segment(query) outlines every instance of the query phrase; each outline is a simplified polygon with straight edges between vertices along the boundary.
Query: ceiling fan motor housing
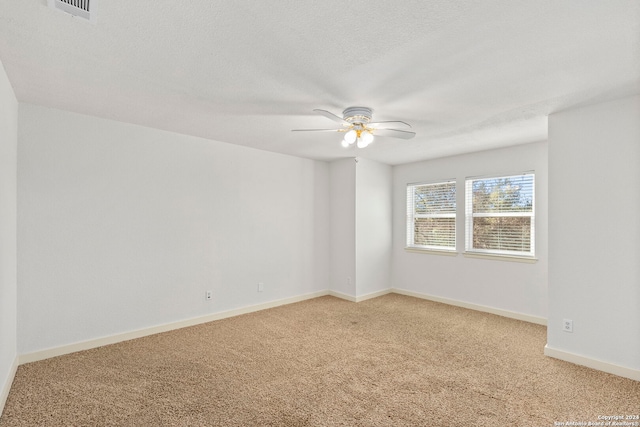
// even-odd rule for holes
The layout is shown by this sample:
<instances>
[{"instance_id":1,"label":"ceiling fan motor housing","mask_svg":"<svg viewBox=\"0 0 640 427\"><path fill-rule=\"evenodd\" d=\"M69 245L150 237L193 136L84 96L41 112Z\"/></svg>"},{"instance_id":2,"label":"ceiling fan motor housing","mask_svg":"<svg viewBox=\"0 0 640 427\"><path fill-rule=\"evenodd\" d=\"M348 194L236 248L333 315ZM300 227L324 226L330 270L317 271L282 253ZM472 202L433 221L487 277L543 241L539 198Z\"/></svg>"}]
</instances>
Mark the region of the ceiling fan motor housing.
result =
<instances>
[{"instance_id":1,"label":"ceiling fan motor housing","mask_svg":"<svg viewBox=\"0 0 640 427\"><path fill-rule=\"evenodd\" d=\"M344 120L352 124L366 124L370 122L372 117L372 109L365 107L359 107L350 107L346 108L343 112L343 116Z\"/></svg>"}]
</instances>

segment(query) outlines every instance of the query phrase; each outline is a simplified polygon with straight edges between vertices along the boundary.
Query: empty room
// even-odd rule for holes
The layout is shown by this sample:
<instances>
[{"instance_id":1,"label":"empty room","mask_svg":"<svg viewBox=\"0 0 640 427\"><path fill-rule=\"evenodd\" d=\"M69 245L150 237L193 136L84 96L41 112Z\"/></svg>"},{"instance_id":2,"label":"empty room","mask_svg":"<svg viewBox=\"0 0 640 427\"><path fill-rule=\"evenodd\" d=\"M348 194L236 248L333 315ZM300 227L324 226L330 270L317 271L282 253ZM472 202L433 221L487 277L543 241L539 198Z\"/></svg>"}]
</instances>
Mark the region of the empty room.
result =
<instances>
[{"instance_id":1,"label":"empty room","mask_svg":"<svg viewBox=\"0 0 640 427\"><path fill-rule=\"evenodd\" d=\"M222 1L24 0L0 2L0 427L41 426L640 426L640 1L354 1L226 2Z\"/></svg>"}]
</instances>

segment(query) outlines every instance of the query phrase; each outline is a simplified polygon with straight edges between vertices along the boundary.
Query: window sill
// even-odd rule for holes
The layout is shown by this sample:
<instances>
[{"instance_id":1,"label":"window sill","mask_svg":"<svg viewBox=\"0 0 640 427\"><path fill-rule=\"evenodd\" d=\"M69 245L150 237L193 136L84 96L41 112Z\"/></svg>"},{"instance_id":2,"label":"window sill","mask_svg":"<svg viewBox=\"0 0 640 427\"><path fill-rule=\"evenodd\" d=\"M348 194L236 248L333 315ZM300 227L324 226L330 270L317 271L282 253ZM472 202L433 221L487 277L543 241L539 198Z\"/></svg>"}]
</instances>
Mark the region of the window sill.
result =
<instances>
[{"instance_id":1,"label":"window sill","mask_svg":"<svg viewBox=\"0 0 640 427\"><path fill-rule=\"evenodd\" d=\"M537 258L529 256L506 255L498 254L483 253L473 252L464 252L463 254L465 257L472 258L486 259L504 261L517 262L524 263L528 263L532 264L537 262L539 260Z\"/></svg>"},{"instance_id":2,"label":"window sill","mask_svg":"<svg viewBox=\"0 0 640 427\"><path fill-rule=\"evenodd\" d=\"M429 254L449 256L456 256L459 254L454 250L442 250L432 249L413 247L406 247L404 248L406 252L423 253Z\"/></svg>"}]
</instances>

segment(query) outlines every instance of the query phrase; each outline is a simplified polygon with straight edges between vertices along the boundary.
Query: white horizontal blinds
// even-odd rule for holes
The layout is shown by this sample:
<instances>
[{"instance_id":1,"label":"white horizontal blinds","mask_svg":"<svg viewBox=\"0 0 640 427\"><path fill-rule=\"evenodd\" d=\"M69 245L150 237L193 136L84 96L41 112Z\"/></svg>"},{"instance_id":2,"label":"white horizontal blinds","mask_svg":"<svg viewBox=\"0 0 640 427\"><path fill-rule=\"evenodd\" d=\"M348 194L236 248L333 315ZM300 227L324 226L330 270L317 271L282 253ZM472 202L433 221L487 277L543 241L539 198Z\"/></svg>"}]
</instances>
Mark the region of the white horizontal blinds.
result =
<instances>
[{"instance_id":1,"label":"white horizontal blinds","mask_svg":"<svg viewBox=\"0 0 640 427\"><path fill-rule=\"evenodd\" d=\"M423 184L410 184L407 188L407 246L413 247L455 250L455 244L456 232L455 228L456 216L456 191L455 180L437 183Z\"/></svg>"},{"instance_id":2,"label":"white horizontal blinds","mask_svg":"<svg viewBox=\"0 0 640 427\"><path fill-rule=\"evenodd\" d=\"M534 241L535 213L534 198L535 191L533 172L520 175L475 179L467 179L465 197L466 225L466 250L471 251L517 255L534 255Z\"/></svg>"}]
</instances>

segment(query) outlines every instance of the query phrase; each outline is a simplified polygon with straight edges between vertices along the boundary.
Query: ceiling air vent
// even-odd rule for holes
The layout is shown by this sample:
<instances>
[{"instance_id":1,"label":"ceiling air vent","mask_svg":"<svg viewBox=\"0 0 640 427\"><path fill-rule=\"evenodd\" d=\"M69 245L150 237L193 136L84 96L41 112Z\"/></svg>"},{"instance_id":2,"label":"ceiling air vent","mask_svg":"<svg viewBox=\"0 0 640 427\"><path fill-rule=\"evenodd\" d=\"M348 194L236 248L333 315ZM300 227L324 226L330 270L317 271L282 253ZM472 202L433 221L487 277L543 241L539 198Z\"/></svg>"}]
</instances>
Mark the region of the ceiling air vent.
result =
<instances>
[{"instance_id":1,"label":"ceiling air vent","mask_svg":"<svg viewBox=\"0 0 640 427\"><path fill-rule=\"evenodd\" d=\"M88 20L93 23L95 23L96 15L96 4L97 0L48 0L49 7L60 10L75 16Z\"/></svg>"}]
</instances>

